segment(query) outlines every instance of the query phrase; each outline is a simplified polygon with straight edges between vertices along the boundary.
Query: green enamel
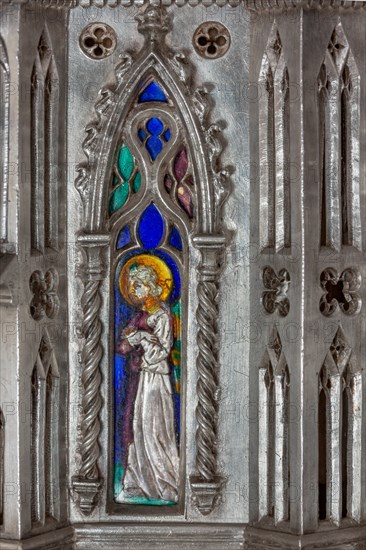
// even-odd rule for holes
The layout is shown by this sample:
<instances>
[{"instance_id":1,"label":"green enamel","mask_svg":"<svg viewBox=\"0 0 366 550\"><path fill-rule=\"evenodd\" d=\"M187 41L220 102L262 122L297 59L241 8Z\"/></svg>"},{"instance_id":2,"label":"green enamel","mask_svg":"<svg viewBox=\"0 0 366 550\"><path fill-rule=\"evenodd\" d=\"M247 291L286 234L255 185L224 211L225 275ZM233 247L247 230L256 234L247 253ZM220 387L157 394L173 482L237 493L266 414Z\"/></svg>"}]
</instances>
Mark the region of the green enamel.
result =
<instances>
[{"instance_id":1,"label":"green enamel","mask_svg":"<svg viewBox=\"0 0 366 550\"><path fill-rule=\"evenodd\" d=\"M128 181L132 174L134 166L134 160L132 155L128 147L124 145L121 148L118 155L118 160L117 165L122 178L126 181Z\"/></svg>"},{"instance_id":2,"label":"green enamel","mask_svg":"<svg viewBox=\"0 0 366 550\"><path fill-rule=\"evenodd\" d=\"M181 305L180 301L177 301L171 308L174 315L176 315L180 320L181 316Z\"/></svg>"},{"instance_id":3,"label":"green enamel","mask_svg":"<svg viewBox=\"0 0 366 550\"><path fill-rule=\"evenodd\" d=\"M175 343L174 348L180 351L181 349L181 340L177 339Z\"/></svg>"},{"instance_id":4,"label":"green enamel","mask_svg":"<svg viewBox=\"0 0 366 550\"><path fill-rule=\"evenodd\" d=\"M128 182L124 182L112 191L110 198L109 211L110 215L114 213L124 205L128 197L129 193L129 186Z\"/></svg>"},{"instance_id":5,"label":"green enamel","mask_svg":"<svg viewBox=\"0 0 366 550\"><path fill-rule=\"evenodd\" d=\"M133 181L133 190L136 194L138 192L141 186L141 175L138 171Z\"/></svg>"},{"instance_id":6,"label":"green enamel","mask_svg":"<svg viewBox=\"0 0 366 550\"><path fill-rule=\"evenodd\" d=\"M115 175L114 175L113 180L113 184L114 188L120 181L119 178Z\"/></svg>"},{"instance_id":7,"label":"green enamel","mask_svg":"<svg viewBox=\"0 0 366 550\"><path fill-rule=\"evenodd\" d=\"M129 497L125 496L126 503L135 504L143 504L160 506L161 505L175 505L176 502L154 499L149 499L149 498L133 496ZM116 498L122 489L122 483L124 475L124 467L120 464L116 464L115 468L114 481L114 491Z\"/></svg>"}]
</instances>

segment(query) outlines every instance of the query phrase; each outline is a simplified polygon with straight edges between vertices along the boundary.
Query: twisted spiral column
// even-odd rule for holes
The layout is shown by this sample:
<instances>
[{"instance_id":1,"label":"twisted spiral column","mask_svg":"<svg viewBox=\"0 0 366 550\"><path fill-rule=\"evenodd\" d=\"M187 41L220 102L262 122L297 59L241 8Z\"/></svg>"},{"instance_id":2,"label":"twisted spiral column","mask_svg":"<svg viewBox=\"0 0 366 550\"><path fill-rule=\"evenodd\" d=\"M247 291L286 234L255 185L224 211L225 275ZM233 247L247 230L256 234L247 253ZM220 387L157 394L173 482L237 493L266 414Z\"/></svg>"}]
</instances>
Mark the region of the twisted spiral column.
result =
<instances>
[{"instance_id":1,"label":"twisted spiral column","mask_svg":"<svg viewBox=\"0 0 366 550\"><path fill-rule=\"evenodd\" d=\"M198 327L197 338L198 353L197 360L198 379L196 388L198 401L196 412L197 427L196 432L196 473L191 478L191 487L195 503L200 512L205 515L209 514L213 509L220 495L223 481L217 472L217 460L216 453L219 379L218 381L219 368L217 352L218 331L217 327L219 278L220 274L219 257L225 242L224 237L219 235L201 235L194 238L194 245L200 250L202 259L198 271L199 280L197 290L198 305L196 315Z\"/></svg>"},{"instance_id":2,"label":"twisted spiral column","mask_svg":"<svg viewBox=\"0 0 366 550\"><path fill-rule=\"evenodd\" d=\"M99 472L97 463L100 451L98 441L100 430L99 414L102 404L100 393L101 376L99 368L100 361L103 353L101 342L102 325L99 319L99 314L101 306L101 300L99 292L100 285L100 281L89 281L85 283L84 292L81 300L82 304L83 314L82 333L85 339L81 356L82 370L81 378L83 389L82 405L83 415L81 426L82 437L81 452L82 461L79 473L80 477L87 479L94 479L99 477Z\"/></svg>"},{"instance_id":3,"label":"twisted spiral column","mask_svg":"<svg viewBox=\"0 0 366 550\"><path fill-rule=\"evenodd\" d=\"M100 369L103 350L101 341L102 325L100 318L100 313L102 302L100 294L101 283L105 276L103 257L105 247L109 244L109 235L82 235L78 240L84 253L85 261L80 271L80 275L84 282L84 288L81 303L83 313L82 334L84 341L81 355L82 409L82 415L80 424L81 436L80 452L81 456L81 462L79 472L73 479L73 489L78 494L80 511L87 515L93 512L103 480L100 474L98 463L100 449L98 440L101 428L99 415L102 405L100 389L102 379Z\"/></svg>"},{"instance_id":4,"label":"twisted spiral column","mask_svg":"<svg viewBox=\"0 0 366 550\"><path fill-rule=\"evenodd\" d=\"M197 321L199 327L197 336L198 350L197 365L198 375L197 390L198 404L196 410L197 427L196 436L196 466L198 474L203 480L212 481L216 474L216 457L217 401L218 382L217 377L218 363L216 351L218 307L217 303L218 283L204 280L199 282L197 292L198 296Z\"/></svg>"}]
</instances>

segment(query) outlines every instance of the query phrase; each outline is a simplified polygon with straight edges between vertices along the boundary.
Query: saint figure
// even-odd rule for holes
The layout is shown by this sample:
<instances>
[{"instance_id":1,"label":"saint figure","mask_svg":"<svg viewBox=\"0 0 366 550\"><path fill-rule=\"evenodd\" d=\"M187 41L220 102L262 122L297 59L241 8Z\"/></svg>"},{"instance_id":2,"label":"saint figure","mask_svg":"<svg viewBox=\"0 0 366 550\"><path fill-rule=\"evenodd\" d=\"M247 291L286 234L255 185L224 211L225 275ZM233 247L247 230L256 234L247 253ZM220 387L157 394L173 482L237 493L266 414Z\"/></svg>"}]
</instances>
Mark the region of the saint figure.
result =
<instances>
[{"instance_id":1,"label":"saint figure","mask_svg":"<svg viewBox=\"0 0 366 550\"><path fill-rule=\"evenodd\" d=\"M141 310L138 314L133 317L121 333L117 351L128 358L129 368L140 371L136 395L133 407L132 433L129 439L127 462L121 493L116 497L116 502L128 502L128 497L139 497L174 502L178 501L179 462L175 431L174 414L169 358L173 344L173 321L169 307L164 301L170 291L173 281L170 271L160 258L143 255L131 260L124 266L120 284L122 292L129 302Z\"/></svg>"}]
</instances>

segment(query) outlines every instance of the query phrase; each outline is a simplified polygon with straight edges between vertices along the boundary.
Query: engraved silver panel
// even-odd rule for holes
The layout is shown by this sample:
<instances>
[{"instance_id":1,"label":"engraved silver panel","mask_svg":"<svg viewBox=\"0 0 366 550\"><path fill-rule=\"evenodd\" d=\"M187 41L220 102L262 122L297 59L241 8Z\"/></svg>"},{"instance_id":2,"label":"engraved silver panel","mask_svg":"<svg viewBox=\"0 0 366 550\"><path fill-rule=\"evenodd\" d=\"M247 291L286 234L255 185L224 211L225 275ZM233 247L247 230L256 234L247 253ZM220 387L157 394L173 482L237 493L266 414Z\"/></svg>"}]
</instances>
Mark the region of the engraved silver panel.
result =
<instances>
[{"instance_id":1,"label":"engraved silver panel","mask_svg":"<svg viewBox=\"0 0 366 550\"><path fill-rule=\"evenodd\" d=\"M0 248L9 253L1 264L0 307L2 335L0 401L5 427L4 472L4 512L0 535L2 548L34 549L182 547L243 548L364 548L366 537L365 408L366 388L365 368L366 346L363 306L347 316L340 305L327 318L318 308L325 291L319 283L322 272L329 269L339 277L352 268L359 284L346 295L365 305L366 295L366 229L362 214L366 209L364 182L366 170L365 0L266 0L161 0L173 22L159 59L137 57L145 45L134 18L147 8L143 0L2 0L1 5L1 35L11 78L9 107L8 242ZM103 257L105 275L93 286L78 269L86 262L82 249L91 230L109 246L102 207L112 165L113 140L96 139L114 109L115 130L123 118L135 81L127 76L133 66L145 70L151 62L177 94L185 119L193 114L194 124L187 125L202 193L210 192L200 228L191 223L186 290L188 295L184 438L184 501L179 511L130 509L114 510L109 506L111 426L110 287L110 256ZM45 222L53 232L43 254L31 252L31 112L30 89L32 69L45 23L51 36L60 99L52 128L59 148L53 162L58 164L57 185L57 223ZM38 497L38 514L43 518L48 506L52 514L43 525L31 525L31 375L45 327L49 333L59 369L60 415L58 439L60 454L45 457L60 474L60 493L47 491L44 514ZM261 217L260 146L264 115L258 81L274 28L282 45L282 62L272 120L278 139L278 206L271 215L277 238L270 248L260 243L268 228ZM338 374L331 368L333 409L328 429L331 494L328 503L328 517L319 520L319 459L318 428L319 376L324 363L333 365L332 343L340 325L352 355ZM28 312L32 297L28 282L33 271L45 272L52 266L59 275L60 307L57 318L34 321ZM230 31L231 47L222 58L206 60L193 50L192 36L199 25L208 21L220 22ZM268 420L263 353L267 353L274 320L291 378L288 388L283 368L271 377L277 394L273 426ZM87 24L101 21L113 28L117 36L117 48L107 59L87 59L78 46L80 34ZM269 315L261 303L265 291L261 274L269 265L276 276L284 269L290 277L277 286L274 298L291 303L287 315ZM99 331L94 364L85 379L80 376L94 356L84 351L88 322L79 305L88 292L91 315L98 309ZM324 120L318 88L327 88L328 78L320 71L326 57L329 81L337 80L337 105ZM79 479L79 496L90 513L86 523L71 489L83 462L91 467L92 476L87 484ZM87 165L85 151L95 169L79 173L80 190L86 204L88 190L98 188L90 207L83 208L74 185L77 165ZM272 491L258 483L272 467L281 481ZM327 234L333 243L321 246L322 204L328 208ZM221 147L220 166L235 167L231 187L227 173L213 174ZM96 408L83 407L84 388L94 391ZM288 440L290 491L286 497L287 473L284 444ZM268 442L273 427L276 455L268 453ZM207 128L203 156L199 135ZM184 52L185 57L169 57L168 51ZM87 422L92 426L92 438L86 438ZM268 503L275 503L273 516L268 516ZM287 177L292 200L284 191ZM127 83L119 104L113 103ZM208 129L204 121L220 121ZM137 214L136 203L131 203L131 215ZM166 208L179 217L174 204ZM326 125L329 140L321 133Z\"/></svg>"}]
</instances>

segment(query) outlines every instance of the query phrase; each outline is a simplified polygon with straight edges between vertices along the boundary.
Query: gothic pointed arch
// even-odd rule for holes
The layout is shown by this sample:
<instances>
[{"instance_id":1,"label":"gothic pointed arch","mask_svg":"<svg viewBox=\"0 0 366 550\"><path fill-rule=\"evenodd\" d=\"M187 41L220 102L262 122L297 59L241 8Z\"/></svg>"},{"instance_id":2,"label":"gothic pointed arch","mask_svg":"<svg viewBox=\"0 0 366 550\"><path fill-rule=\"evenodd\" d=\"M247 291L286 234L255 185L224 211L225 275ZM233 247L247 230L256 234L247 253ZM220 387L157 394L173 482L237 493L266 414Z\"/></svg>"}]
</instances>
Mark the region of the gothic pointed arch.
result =
<instances>
[{"instance_id":1,"label":"gothic pointed arch","mask_svg":"<svg viewBox=\"0 0 366 550\"><path fill-rule=\"evenodd\" d=\"M31 375L31 471L32 475L31 508L31 519L34 527L44 524L47 518L59 519L59 446L58 442L59 426L59 372L53 348L46 328L44 327L34 366Z\"/></svg>"},{"instance_id":2,"label":"gothic pointed arch","mask_svg":"<svg viewBox=\"0 0 366 550\"><path fill-rule=\"evenodd\" d=\"M31 216L31 248L43 253L45 247L57 249L58 243L58 193L57 186L58 180L55 171L58 164L58 130L59 78L50 35L47 25L45 25L40 37L35 55L31 78Z\"/></svg>"},{"instance_id":3,"label":"gothic pointed arch","mask_svg":"<svg viewBox=\"0 0 366 550\"><path fill-rule=\"evenodd\" d=\"M289 165L290 152L289 85L289 76L284 49L276 22L274 21L271 29L259 72L259 85L262 90L259 101L259 116L260 194L260 248L274 247L276 252L291 245L291 220L290 215L291 207Z\"/></svg>"},{"instance_id":4,"label":"gothic pointed arch","mask_svg":"<svg viewBox=\"0 0 366 550\"><path fill-rule=\"evenodd\" d=\"M318 435L319 520L329 520L339 525L343 518L348 517L360 522L361 512L361 497L359 488L361 481L361 442L362 390L361 370L358 366L343 328L339 326L332 341L319 374Z\"/></svg>"},{"instance_id":5,"label":"gothic pointed arch","mask_svg":"<svg viewBox=\"0 0 366 550\"><path fill-rule=\"evenodd\" d=\"M149 5L138 19L138 29L145 37L145 43L138 56L124 55L115 70L115 84L102 89L95 107L96 119L86 128L87 136L83 144L87 162L79 166L76 185L83 203L83 224L79 242L86 254L83 268L84 290L82 301L84 320L82 330L87 340L82 352L83 416L82 422L81 467L73 482L81 510L87 514L95 507L103 478L98 462L101 400L100 391L101 378L100 365L103 349L101 341L102 327L99 317L101 283L107 272L100 252L110 251L110 281L114 280L113 310L118 312L112 350L128 348L119 340L124 338L121 322L127 322L127 313L134 304L123 285L141 271L155 278L171 316L172 328L170 350L173 376L172 387L180 387L180 357L185 357L185 344L182 329L186 321L188 297L183 291L188 285L188 249L193 245L201 251L202 261L198 269L197 309L198 385L196 471L192 477L192 487L198 508L205 514L210 512L220 491L221 481L217 471L216 446L216 431L217 405L215 397L218 365L216 352L217 322L217 300L219 269L218 256L225 240L218 213L228 192L227 170L218 170L218 157L222 148L219 138L220 127L216 124L207 125L208 106L206 89L191 89L191 67L184 55L171 51L165 43L165 35L170 31L170 18L164 8ZM120 460L120 480L127 476L123 453ZM174 426L179 426L179 400L176 398ZM123 493L121 484L114 488L116 502L125 502L124 495L116 499L116 493ZM179 465L179 479L175 484L183 487L184 475ZM168 491L170 501L182 498L178 496ZM122 371L115 366L116 381ZM165 502L164 491L158 493L160 500ZM91 488L86 496L85 486Z\"/></svg>"},{"instance_id":6,"label":"gothic pointed arch","mask_svg":"<svg viewBox=\"0 0 366 550\"><path fill-rule=\"evenodd\" d=\"M268 344L262 358L259 368L258 378L259 384L259 440L258 455L262 463L259 475L260 492L259 497L259 519L269 516L273 517L275 525L290 518L289 495L290 478L289 457L289 396L290 374L277 326L273 324Z\"/></svg>"},{"instance_id":7,"label":"gothic pointed arch","mask_svg":"<svg viewBox=\"0 0 366 550\"><path fill-rule=\"evenodd\" d=\"M193 166L200 202L198 206L198 232L215 232L214 210L221 206L228 191L225 171L217 171L217 159L222 149L218 136L221 128L216 124L206 127L206 115L209 108L205 89L190 90L190 77L191 69L184 55L167 51L164 38L169 29L168 17L163 14L164 22L160 34L162 38L161 46L156 40L148 41L137 60L126 54L115 70L116 86L103 88L96 106L97 120L86 127L87 137L82 145L89 162L80 166L76 186L80 193L84 206L84 223L85 229L101 231L105 224L106 196L114 161L114 154L119 136L119 130L123 125L131 108L131 100L136 101L140 87L156 78L168 92L182 125L194 159ZM140 21L139 30L143 33L148 32L144 22Z\"/></svg>"},{"instance_id":8,"label":"gothic pointed arch","mask_svg":"<svg viewBox=\"0 0 366 550\"><path fill-rule=\"evenodd\" d=\"M320 245L339 251L343 245L354 246L357 250L362 250L362 235L360 201L360 167L359 162L360 146L360 74L340 19L333 29L318 76L319 161L320 173Z\"/></svg>"}]
</instances>

